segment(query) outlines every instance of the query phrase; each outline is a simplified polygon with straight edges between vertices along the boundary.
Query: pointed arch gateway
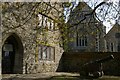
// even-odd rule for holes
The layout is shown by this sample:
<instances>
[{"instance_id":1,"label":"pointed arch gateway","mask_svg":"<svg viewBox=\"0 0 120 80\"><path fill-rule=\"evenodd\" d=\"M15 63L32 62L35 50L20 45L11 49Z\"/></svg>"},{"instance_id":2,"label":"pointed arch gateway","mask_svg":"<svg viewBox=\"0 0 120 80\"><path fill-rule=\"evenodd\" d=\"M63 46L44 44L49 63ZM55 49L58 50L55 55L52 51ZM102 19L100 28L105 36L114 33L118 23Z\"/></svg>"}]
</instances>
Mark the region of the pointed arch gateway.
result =
<instances>
[{"instance_id":1,"label":"pointed arch gateway","mask_svg":"<svg viewBox=\"0 0 120 80\"><path fill-rule=\"evenodd\" d=\"M23 72L23 46L20 38L17 34L13 33L9 35L4 42L3 46L2 47L2 73L5 74L21 73Z\"/></svg>"}]
</instances>

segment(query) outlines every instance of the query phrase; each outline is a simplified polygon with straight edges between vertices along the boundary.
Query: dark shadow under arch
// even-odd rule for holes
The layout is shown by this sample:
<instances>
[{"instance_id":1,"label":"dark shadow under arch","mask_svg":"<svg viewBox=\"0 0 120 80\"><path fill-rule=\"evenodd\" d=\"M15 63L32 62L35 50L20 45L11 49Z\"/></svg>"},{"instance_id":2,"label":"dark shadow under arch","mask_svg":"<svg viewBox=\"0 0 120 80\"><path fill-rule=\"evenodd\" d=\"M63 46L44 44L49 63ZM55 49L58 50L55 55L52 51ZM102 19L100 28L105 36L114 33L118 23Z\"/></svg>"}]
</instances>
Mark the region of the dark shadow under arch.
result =
<instances>
[{"instance_id":1,"label":"dark shadow under arch","mask_svg":"<svg viewBox=\"0 0 120 80\"><path fill-rule=\"evenodd\" d=\"M20 37L16 34L14 33L12 34L5 40L3 45L2 48L2 73L5 74L22 73L23 71L23 47Z\"/></svg>"}]
</instances>

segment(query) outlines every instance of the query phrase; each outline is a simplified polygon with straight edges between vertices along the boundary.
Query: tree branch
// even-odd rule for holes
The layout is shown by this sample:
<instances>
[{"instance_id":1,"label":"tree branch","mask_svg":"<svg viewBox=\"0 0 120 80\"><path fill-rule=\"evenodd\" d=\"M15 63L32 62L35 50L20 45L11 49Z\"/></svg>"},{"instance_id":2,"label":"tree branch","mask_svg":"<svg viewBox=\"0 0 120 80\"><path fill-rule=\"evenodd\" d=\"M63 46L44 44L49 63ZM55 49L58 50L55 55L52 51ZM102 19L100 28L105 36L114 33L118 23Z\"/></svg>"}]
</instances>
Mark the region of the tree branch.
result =
<instances>
[{"instance_id":1,"label":"tree branch","mask_svg":"<svg viewBox=\"0 0 120 80\"><path fill-rule=\"evenodd\" d=\"M83 19L76 23L68 26L71 26L69 28L73 27L80 24L80 23L86 19L86 17L91 15L95 13L96 9L106 3L107 2L102 2L96 6L93 11L87 14L85 14Z\"/></svg>"}]
</instances>

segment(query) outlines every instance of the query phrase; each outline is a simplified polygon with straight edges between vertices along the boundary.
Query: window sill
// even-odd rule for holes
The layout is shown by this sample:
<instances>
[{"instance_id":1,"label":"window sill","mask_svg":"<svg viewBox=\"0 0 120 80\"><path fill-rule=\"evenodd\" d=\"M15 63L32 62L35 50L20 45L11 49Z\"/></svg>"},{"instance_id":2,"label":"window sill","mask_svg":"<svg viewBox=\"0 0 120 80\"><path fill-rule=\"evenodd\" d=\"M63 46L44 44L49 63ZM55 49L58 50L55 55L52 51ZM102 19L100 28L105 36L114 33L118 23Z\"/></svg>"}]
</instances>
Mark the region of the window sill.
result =
<instances>
[{"instance_id":1,"label":"window sill","mask_svg":"<svg viewBox=\"0 0 120 80\"><path fill-rule=\"evenodd\" d=\"M56 61L52 60L39 60L39 63L54 63Z\"/></svg>"},{"instance_id":2,"label":"window sill","mask_svg":"<svg viewBox=\"0 0 120 80\"><path fill-rule=\"evenodd\" d=\"M87 48L87 46L76 46L76 49L83 49Z\"/></svg>"}]
</instances>

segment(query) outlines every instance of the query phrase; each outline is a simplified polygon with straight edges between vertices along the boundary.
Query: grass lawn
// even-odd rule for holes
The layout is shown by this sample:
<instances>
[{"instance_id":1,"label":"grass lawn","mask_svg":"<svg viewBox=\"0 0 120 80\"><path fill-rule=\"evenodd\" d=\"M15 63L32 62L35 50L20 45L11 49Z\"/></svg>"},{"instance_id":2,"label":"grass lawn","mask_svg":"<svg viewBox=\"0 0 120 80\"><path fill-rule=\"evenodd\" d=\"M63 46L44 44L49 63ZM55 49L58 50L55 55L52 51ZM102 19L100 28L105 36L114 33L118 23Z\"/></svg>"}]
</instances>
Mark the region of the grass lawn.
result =
<instances>
[{"instance_id":1,"label":"grass lawn","mask_svg":"<svg viewBox=\"0 0 120 80\"><path fill-rule=\"evenodd\" d=\"M98 79L99 80L120 80L120 76L104 76Z\"/></svg>"},{"instance_id":2,"label":"grass lawn","mask_svg":"<svg viewBox=\"0 0 120 80\"><path fill-rule=\"evenodd\" d=\"M90 78L86 78L75 76L77 77L69 76L55 76L49 79L50 80L120 80L120 75L119 77L115 76L105 76L95 79Z\"/></svg>"}]
</instances>

